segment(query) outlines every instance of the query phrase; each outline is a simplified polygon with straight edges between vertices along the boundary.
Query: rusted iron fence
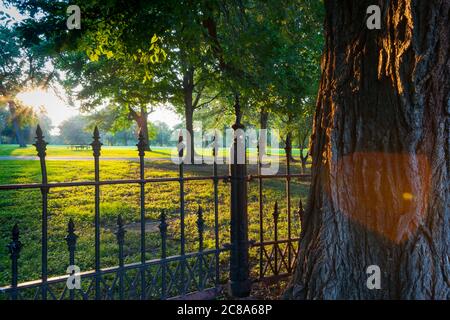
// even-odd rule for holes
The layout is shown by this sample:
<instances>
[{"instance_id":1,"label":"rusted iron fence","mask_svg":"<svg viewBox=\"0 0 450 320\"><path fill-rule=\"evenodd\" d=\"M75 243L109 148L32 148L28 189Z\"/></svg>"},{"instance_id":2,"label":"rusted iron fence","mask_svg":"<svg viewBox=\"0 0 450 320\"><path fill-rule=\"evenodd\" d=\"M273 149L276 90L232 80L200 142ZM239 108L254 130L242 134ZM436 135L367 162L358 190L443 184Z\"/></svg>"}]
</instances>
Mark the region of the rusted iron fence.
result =
<instances>
[{"instance_id":1,"label":"rusted iron fence","mask_svg":"<svg viewBox=\"0 0 450 320\"><path fill-rule=\"evenodd\" d=\"M37 189L41 191L42 205L41 214L41 278L32 282L19 283L18 276L20 271L18 267L21 249L28 244L20 242L20 225L14 225L8 247L11 263L11 281L9 286L0 288L0 299L74 300L103 299L156 299L185 298L194 293L208 293L208 298L216 295L222 288L220 255L229 255L229 270L228 281L231 294L236 297L249 296L253 282L282 277L292 274L297 254L299 230L292 230L292 219L299 219L303 211L301 201L295 210L291 210L291 179L309 179L307 174L292 174L289 156L286 156L286 174L266 175L261 174L262 165L258 149L258 173L254 175L247 175L247 163L239 164L235 161L229 165L229 175L219 175L216 160L212 166L213 176L184 176L184 161L179 162L179 176L171 178L146 178L144 174L145 141L141 134L137 145L140 167L139 178L130 180L115 180L101 181L100 176L101 143L98 128L94 130L92 146L95 170L95 181L76 182L49 183L47 177L46 154L46 143L40 128L38 126L35 145L40 162L42 182L35 184L0 185L0 192L7 190L24 190ZM95 189L95 213L94 217L95 239L95 266L93 270L77 274L82 281L90 284L80 289L70 289L67 284L69 278L75 276L69 274L56 277L48 277L48 195L53 188L66 188L92 185ZM116 237L118 250L118 266L107 268L101 268L100 216L100 190L103 185L140 185L140 262L129 264L124 264L124 244L127 236L122 216L117 217ZM146 260L145 193L145 185L165 182L179 183L179 218L180 230L179 253L175 255L169 255L167 245L167 218L165 210L160 213L159 229L160 235L160 257L152 260ZM205 224L202 207L198 207L197 222L198 251L186 253L185 218L185 181L211 181L214 200L214 248L204 248L204 232ZM286 183L286 201L287 229L281 234L287 234L286 238L280 238L278 203L273 204L273 236L269 240L265 236L263 186L264 179L284 179ZM219 245L219 195L218 188L220 180L230 185L230 244ZM248 184L254 181L258 182L259 194L259 239L250 239L248 234L247 193ZM77 232L75 223L70 219L67 223L67 235L65 239L69 255L68 266L74 266L77 262ZM258 249L258 275L252 277L248 251L253 248ZM245 138L235 134L233 145L235 151ZM212 151L215 160L218 154L215 146ZM184 149L180 148L179 155L181 161Z\"/></svg>"}]
</instances>

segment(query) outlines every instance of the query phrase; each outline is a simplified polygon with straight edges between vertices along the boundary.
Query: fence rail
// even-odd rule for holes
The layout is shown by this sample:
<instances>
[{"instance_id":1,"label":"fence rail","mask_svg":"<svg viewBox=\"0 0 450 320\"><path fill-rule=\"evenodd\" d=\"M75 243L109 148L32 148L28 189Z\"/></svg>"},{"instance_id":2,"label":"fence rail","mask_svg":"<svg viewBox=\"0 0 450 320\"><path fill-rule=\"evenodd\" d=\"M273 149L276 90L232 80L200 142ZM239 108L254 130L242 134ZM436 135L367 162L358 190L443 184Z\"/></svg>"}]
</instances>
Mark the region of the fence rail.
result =
<instances>
[{"instance_id":1,"label":"fence rail","mask_svg":"<svg viewBox=\"0 0 450 320\"><path fill-rule=\"evenodd\" d=\"M230 272L229 277L232 296L249 296L252 281L288 275L293 272L298 248L297 243L299 239L292 236L291 197L291 180L309 178L307 174L291 174L289 150L286 150L286 173L277 175L261 175L262 162L258 147L258 175L247 175L247 165L233 162L228 175L218 175L217 161L213 163L213 175L209 176L185 177L183 160L184 148L180 148L179 154L178 177L158 178L146 178L144 161L146 142L141 133L137 145L139 160L139 179L109 180L104 182L100 177L100 168L101 144L99 130L95 128L91 145L93 152L95 177L94 181L48 183L46 157L47 143L44 139L41 128L37 126L35 147L39 158L41 171L41 183L0 185L0 191L39 189L41 193L42 204L41 213L41 275L39 280L21 283L18 282L20 253L24 245L20 240L20 226L15 223L11 235L11 241L8 246L11 263L11 285L0 288L0 299L72 299L167 299L173 297L184 297L191 292L201 292L213 288L217 294L221 286L220 256L226 253L230 255ZM72 270L72 274L48 278L48 197L50 190L58 188L81 187L90 186L95 188L94 221L95 268L90 271L78 273ZM134 184L139 185L140 221L140 262L125 264L124 244L126 236L125 222L119 213L115 233L118 251L118 266L101 269L100 216L100 187L108 185L123 185ZM179 183L179 219L180 227L179 254L168 256L167 239L167 213L162 211L159 218L160 248L160 258L150 260L146 259L145 185L165 182ZM185 191L184 183L188 181L212 181L214 201L214 248L205 248L204 241L205 223L202 206L198 207L196 219L198 250L194 252L186 252ZM287 239L279 239L279 228L278 224L280 213L277 201L273 211L274 240L265 239L263 188L264 179L286 179ZM219 242L219 195L218 188L219 180L229 184L231 200L230 244L221 246ZM259 191L259 239L248 239L247 184L257 180ZM77 261L77 230L74 222L71 218L67 223L67 233L65 239L69 255L68 266L75 266ZM250 274L249 251L253 247L259 251L259 274L256 279L252 279ZM74 282L74 276L79 276L87 285L80 289L71 289L69 284ZM244 143L243 137L236 135L233 144L235 151L240 143ZM299 221L303 211L301 200L296 211ZM216 145L212 151L214 159L217 160ZM179 145L184 145L180 135Z\"/></svg>"}]
</instances>

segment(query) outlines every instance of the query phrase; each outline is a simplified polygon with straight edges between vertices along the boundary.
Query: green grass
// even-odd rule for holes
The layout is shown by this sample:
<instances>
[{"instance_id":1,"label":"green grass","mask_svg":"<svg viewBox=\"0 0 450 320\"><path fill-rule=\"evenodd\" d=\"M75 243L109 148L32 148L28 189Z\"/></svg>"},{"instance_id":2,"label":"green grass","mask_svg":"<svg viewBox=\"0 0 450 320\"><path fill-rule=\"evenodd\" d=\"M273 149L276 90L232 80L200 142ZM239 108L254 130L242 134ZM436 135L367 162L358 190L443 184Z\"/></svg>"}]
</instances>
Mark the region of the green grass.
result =
<instances>
[{"instance_id":1,"label":"green grass","mask_svg":"<svg viewBox=\"0 0 450 320\"><path fill-rule=\"evenodd\" d=\"M78 157L83 158L88 157L92 157L92 150L71 150L69 146L59 145L47 145L47 157L67 157L74 158ZM138 157L137 148L133 146L124 146L120 147L102 146L101 157L120 158L129 158ZM25 148L20 148L16 145L0 145L0 156L36 156L36 151L34 146L30 145ZM146 158L170 158L171 155L175 148L169 147L152 147L152 152L146 152ZM278 154L281 155L285 155L284 149L268 148L268 152L274 155ZM219 152L220 155L224 155L228 154L228 149L222 148ZM256 155L256 148L249 148L249 155ZM293 155L298 157L300 152L298 148L293 148ZM211 150L204 149L200 152L206 155L211 155Z\"/></svg>"},{"instance_id":2,"label":"green grass","mask_svg":"<svg viewBox=\"0 0 450 320\"><path fill-rule=\"evenodd\" d=\"M68 265L68 253L65 239L68 219L73 218L78 236L76 263L84 271L92 269L94 264L94 187L71 187L69 188L55 188L50 190L48 230L49 238L49 255L48 264L50 276L63 275ZM11 277L9 255L6 248L14 224L18 222L21 232L21 240L24 245L19 262L19 278L20 282L40 279L41 239L41 195L39 190L17 190L15 191L0 191L0 287L9 284ZM139 185L134 185L101 186L101 255L102 267L117 265L118 250L115 237L116 221L118 214L122 215L127 226L125 249L126 263L139 262L139 211ZM159 258L161 241L158 228L160 212L164 209L169 213L169 237L168 246L169 254L178 254L180 245L179 204L179 182L147 183L145 196L146 206L146 220L148 227L146 234L147 248L147 259ZM211 181L188 181L185 188L187 252L198 249L198 237L196 222L196 212L199 204L203 207L206 222L205 247L214 248L214 199ZM278 199L280 208L279 239L286 238L287 231L285 182L281 179L264 181L264 221L265 239L273 239L273 205ZM49 182L85 181L94 179L93 161L49 161L47 162ZM6 160L0 162L0 184L39 182L41 178L39 161ZM132 179L139 177L139 164L135 162L118 160L101 162L101 180ZM221 245L229 242L230 208L229 183L219 182L219 224ZM249 239L259 240L259 229L258 190L256 181L249 184ZM306 201L309 183L292 180L292 224L293 236L298 236L300 228L298 218L294 212L299 199ZM167 161L158 161L146 164L145 177L175 177L178 173L178 167ZM207 165L199 166L186 166L186 175L211 175L212 167ZM252 262L256 264L256 249L252 249ZM220 167L220 174L225 174L228 168L224 165ZM251 166L248 173L255 173L255 167ZM122 149L130 153L132 148ZM298 172L297 164L292 172ZM55 151L66 149L55 147ZM122 150L114 147L114 152Z\"/></svg>"},{"instance_id":3,"label":"green grass","mask_svg":"<svg viewBox=\"0 0 450 320\"><path fill-rule=\"evenodd\" d=\"M52 157L92 157L92 150L71 150L69 146L55 145L47 145L47 156ZM137 148L129 146L127 147L120 147L102 146L101 157L125 158L138 157ZM15 145L0 145L0 156L36 156L36 150L34 146L30 145L25 148L20 148ZM171 153L171 148L165 147L153 147L151 152L146 152L146 157L153 158L161 158L170 157Z\"/></svg>"}]
</instances>

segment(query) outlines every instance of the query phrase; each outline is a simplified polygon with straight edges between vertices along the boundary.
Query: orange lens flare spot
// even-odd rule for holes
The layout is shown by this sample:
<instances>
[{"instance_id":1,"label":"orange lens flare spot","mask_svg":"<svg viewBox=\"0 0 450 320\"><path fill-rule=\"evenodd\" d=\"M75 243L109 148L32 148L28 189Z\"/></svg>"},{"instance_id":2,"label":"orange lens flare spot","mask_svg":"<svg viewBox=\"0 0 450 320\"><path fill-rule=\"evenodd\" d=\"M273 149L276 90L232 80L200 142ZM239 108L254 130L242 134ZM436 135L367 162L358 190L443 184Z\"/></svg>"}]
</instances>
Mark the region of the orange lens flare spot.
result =
<instances>
[{"instance_id":1,"label":"orange lens flare spot","mask_svg":"<svg viewBox=\"0 0 450 320\"><path fill-rule=\"evenodd\" d=\"M409 201L413 199L413 195L410 193L407 192L403 193L403 199L407 201Z\"/></svg>"},{"instance_id":2,"label":"orange lens flare spot","mask_svg":"<svg viewBox=\"0 0 450 320\"><path fill-rule=\"evenodd\" d=\"M401 154L374 152L356 153L347 155L331 163L331 195L335 207L353 221L379 235L383 236L396 243L407 240L423 222L428 206L428 202L431 174L427 156L415 154Z\"/></svg>"}]
</instances>

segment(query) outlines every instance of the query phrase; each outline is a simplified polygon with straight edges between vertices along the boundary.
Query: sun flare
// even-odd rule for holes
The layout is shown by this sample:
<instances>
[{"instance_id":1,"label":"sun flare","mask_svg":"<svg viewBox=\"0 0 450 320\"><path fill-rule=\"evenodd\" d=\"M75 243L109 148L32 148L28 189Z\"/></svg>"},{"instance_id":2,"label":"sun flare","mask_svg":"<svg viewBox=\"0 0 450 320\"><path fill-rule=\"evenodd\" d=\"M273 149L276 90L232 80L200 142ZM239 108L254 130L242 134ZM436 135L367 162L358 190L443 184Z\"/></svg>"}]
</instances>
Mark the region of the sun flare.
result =
<instances>
[{"instance_id":1,"label":"sun flare","mask_svg":"<svg viewBox=\"0 0 450 320\"><path fill-rule=\"evenodd\" d=\"M58 126L61 122L67 119L71 116L77 115L78 113L77 109L73 107L69 107L53 90L46 90L42 88L32 88L23 91L16 95L16 99L25 105L30 107L37 111L44 110L51 119L54 126Z\"/></svg>"}]
</instances>

